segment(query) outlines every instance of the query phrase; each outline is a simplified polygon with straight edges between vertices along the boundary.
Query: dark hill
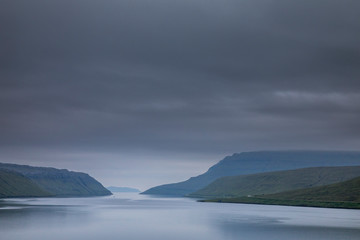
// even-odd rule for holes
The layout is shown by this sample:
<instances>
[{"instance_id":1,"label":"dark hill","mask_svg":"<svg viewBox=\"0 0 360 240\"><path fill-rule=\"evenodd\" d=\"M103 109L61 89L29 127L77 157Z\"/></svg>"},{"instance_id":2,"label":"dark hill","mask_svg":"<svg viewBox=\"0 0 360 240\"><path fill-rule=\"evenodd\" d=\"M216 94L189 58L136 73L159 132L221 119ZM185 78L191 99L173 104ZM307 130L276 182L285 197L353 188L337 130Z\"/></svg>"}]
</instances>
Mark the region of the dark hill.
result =
<instances>
[{"instance_id":1,"label":"dark hill","mask_svg":"<svg viewBox=\"0 0 360 240\"><path fill-rule=\"evenodd\" d=\"M100 196L111 195L111 192L105 188L97 181L93 178L87 174L79 172L75 172L64 169L60 169L41 167L35 167L24 165L8 164L0 163L0 169L15 172L20 174L30 180L45 192L58 197L83 196Z\"/></svg>"},{"instance_id":2,"label":"dark hill","mask_svg":"<svg viewBox=\"0 0 360 240\"><path fill-rule=\"evenodd\" d=\"M48 197L53 195L45 191L29 179L19 173L18 173L3 169L0 169L0 198L9 197Z\"/></svg>"},{"instance_id":3,"label":"dark hill","mask_svg":"<svg viewBox=\"0 0 360 240\"><path fill-rule=\"evenodd\" d=\"M248 175L235 176L219 178L204 188L189 195L193 197L215 198L234 197L239 197L251 195L256 195L276 193L292 190L332 184L345 181L360 176L360 166L350 166L346 167L324 167L306 168L294 170L261 173Z\"/></svg>"},{"instance_id":4,"label":"dark hill","mask_svg":"<svg viewBox=\"0 0 360 240\"><path fill-rule=\"evenodd\" d=\"M143 192L143 194L166 195L183 196L201 189L220 177L241 175L257 173L295 169L309 167L332 166L347 166L360 165L360 152L332 151L262 151L260 152L245 152L226 157L218 163L213 166L205 173L182 182L157 186Z\"/></svg>"},{"instance_id":5,"label":"dark hill","mask_svg":"<svg viewBox=\"0 0 360 240\"><path fill-rule=\"evenodd\" d=\"M360 209L360 177L358 177L347 181L324 186L315 187L284 192L273 194L263 195L251 197L224 198L220 198L209 200L200 200L207 202L220 202L237 203L258 204L275 205L298 206L318 207L337 208L347 208Z\"/></svg>"},{"instance_id":6,"label":"dark hill","mask_svg":"<svg viewBox=\"0 0 360 240\"><path fill-rule=\"evenodd\" d=\"M292 200L318 201L335 202L355 202L360 203L360 176L347 181L333 184L325 186L309 188L283 192L275 194L264 195L263 197L271 199Z\"/></svg>"}]
</instances>

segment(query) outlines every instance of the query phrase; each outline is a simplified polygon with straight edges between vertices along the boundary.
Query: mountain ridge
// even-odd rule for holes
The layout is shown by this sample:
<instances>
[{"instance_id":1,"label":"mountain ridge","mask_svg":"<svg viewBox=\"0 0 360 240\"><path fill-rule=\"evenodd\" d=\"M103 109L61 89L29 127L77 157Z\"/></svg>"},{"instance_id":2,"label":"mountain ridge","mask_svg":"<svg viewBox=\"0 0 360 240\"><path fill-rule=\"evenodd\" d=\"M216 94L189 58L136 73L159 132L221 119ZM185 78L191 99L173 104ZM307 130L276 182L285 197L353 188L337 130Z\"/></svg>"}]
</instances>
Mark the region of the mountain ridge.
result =
<instances>
[{"instance_id":1,"label":"mountain ridge","mask_svg":"<svg viewBox=\"0 0 360 240\"><path fill-rule=\"evenodd\" d=\"M107 190L103 185L86 173L70 171L66 169L59 169L48 167L37 167L26 165L22 165L6 163L0 163L0 170L5 170L16 173L20 174L25 178L26 178L36 185L45 192L50 194L51 196L62 197L85 196L102 196L111 195L111 192Z\"/></svg>"},{"instance_id":2,"label":"mountain ridge","mask_svg":"<svg viewBox=\"0 0 360 240\"><path fill-rule=\"evenodd\" d=\"M360 176L360 166L342 166L338 167L318 167L304 168L292 170L278 171L235 176L223 177L216 180L202 189L188 195L190 197L213 198L218 198L252 196L256 195L271 194L287 191L318 186L322 186L346 181Z\"/></svg>"},{"instance_id":3,"label":"mountain ridge","mask_svg":"<svg viewBox=\"0 0 360 240\"><path fill-rule=\"evenodd\" d=\"M184 196L200 189L204 187L220 177L241 175L248 174L295 169L309 167L334 166L347 166L360 165L360 152L356 151L328 151L306 150L288 150L286 151L262 151L235 153L231 156L227 156L223 159L209 168L206 172L195 177L192 177L185 181L156 186L145 191L141 194L157 195L180 196Z\"/></svg>"}]
</instances>

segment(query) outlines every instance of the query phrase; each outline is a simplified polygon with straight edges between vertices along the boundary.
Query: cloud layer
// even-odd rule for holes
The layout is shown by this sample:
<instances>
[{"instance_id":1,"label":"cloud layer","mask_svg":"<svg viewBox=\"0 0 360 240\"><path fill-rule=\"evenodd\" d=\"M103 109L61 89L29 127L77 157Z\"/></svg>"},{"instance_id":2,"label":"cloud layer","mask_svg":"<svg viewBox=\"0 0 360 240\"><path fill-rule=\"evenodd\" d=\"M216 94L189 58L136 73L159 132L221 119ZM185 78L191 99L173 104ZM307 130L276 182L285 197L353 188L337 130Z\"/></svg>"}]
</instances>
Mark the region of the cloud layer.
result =
<instances>
[{"instance_id":1,"label":"cloud layer","mask_svg":"<svg viewBox=\"0 0 360 240\"><path fill-rule=\"evenodd\" d=\"M197 161L190 156L203 154L216 156L249 150L276 149L346 149L359 150L360 130L360 31L359 2L354 0L284 1L255 0L233 1L121 0L95 0L15 1L5 0L0 11L1 32L0 37L0 138L2 161L21 158L16 155L25 150L43 159L41 151L125 154L136 156L137 152L154 152L170 162L172 154L181 154L188 161ZM127 160L119 160L118 167ZM59 164L47 159L49 164ZM108 163L116 162L115 156ZM87 162L80 157L76 161ZM91 164L96 165L97 158Z\"/></svg>"}]
</instances>

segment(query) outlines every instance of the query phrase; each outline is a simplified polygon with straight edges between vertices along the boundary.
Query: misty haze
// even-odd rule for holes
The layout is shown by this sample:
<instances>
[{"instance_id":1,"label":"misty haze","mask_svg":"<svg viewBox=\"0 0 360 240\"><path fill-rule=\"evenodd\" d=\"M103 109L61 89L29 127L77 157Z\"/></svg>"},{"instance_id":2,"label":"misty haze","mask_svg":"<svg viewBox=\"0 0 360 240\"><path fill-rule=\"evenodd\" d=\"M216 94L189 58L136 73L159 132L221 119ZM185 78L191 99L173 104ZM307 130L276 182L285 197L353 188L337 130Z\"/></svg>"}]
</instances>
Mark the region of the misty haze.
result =
<instances>
[{"instance_id":1,"label":"misty haze","mask_svg":"<svg viewBox=\"0 0 360 240\"><path fill-rule=\"evenodd\" d=\"M360 238L360 14L360 2L353 0L288 1L284 0L152 0L0 0L0 233L3 240L42 239L210 239L268 239L272 240L299 239L323 240Z\"/></svg>"}]
</instances>

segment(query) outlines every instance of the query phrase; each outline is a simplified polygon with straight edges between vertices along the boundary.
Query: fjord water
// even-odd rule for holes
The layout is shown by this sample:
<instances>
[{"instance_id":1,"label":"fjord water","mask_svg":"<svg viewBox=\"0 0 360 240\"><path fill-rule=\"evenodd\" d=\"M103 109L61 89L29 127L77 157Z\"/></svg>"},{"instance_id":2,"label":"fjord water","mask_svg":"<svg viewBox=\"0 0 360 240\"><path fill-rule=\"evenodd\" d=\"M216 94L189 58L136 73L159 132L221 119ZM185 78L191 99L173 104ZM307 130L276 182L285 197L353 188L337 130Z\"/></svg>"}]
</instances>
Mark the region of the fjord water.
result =
<instances>
[{"instance_id":1,"label":"fjord water","mask_svg":"<svg viewBox=\"0 0 360 240\"><path fill-rule=\"evenodd\" d=\"M339 239L345 240L360 239L360 210L354 210L256 205L237 204L201 203L197 202L193 199L179 198L154 198L133 193L120 194L107 197L81 198L45 198L23 199L5 199L0 201L0 232L2 240L17 240L26 239L33 240L44 239L61 240L65 239L108 240L116 239L133 240L160 240L164 239L181 240L192 240L203 239L210 240L227 239L248 240L257 239L278 240L289 239L293 240L302 239L326 240Z\"/></svg>"}]
</instances>

